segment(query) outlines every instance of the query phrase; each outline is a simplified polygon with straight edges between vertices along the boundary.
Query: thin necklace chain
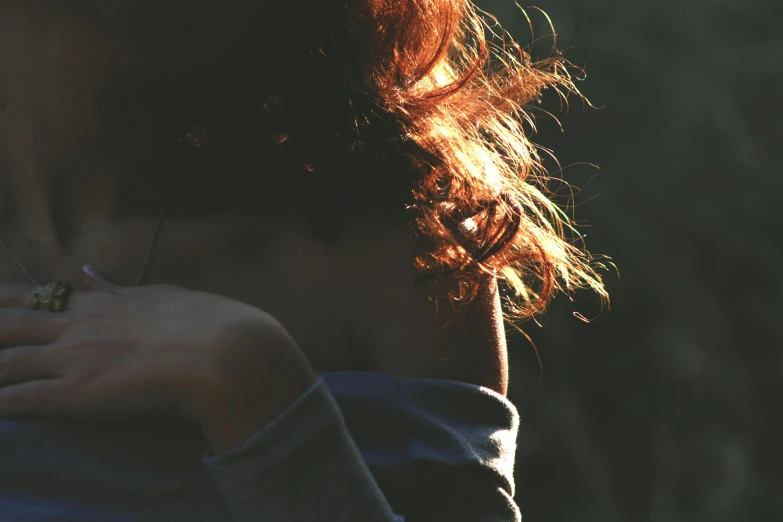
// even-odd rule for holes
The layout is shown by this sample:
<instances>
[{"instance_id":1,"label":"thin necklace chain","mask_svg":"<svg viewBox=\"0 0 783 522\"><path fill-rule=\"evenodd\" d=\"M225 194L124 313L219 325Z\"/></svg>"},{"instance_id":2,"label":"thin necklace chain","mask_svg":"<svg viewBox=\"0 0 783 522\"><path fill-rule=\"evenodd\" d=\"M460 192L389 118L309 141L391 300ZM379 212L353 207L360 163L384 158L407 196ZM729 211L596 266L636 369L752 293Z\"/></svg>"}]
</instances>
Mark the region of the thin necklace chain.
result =
<instances>
[{"instance_id":1,"label":"thin necklace chain","mask_svg":"<svg viewBox=\"0 0 783 522\"><path fill-rule=\"evenodd\" d=\"M133 286L140 286L143 280L144 275L148 265L161 228L168 205L166 201L157 219L155 227L149 238L148 245L139 272ZM6 243L0 239L0 245L3 249L14 262L31 282L36 285L41 284L32 274L28 268Z\"/></svg>"}]
</instances>

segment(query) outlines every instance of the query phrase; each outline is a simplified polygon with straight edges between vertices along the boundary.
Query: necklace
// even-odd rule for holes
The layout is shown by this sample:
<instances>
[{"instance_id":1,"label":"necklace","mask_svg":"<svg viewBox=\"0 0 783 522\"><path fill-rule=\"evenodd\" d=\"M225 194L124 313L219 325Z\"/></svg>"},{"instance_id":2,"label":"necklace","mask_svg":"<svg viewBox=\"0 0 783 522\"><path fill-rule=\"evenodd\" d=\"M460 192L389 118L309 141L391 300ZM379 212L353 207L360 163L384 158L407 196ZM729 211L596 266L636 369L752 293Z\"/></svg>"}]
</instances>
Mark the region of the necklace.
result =
<instances>
[{"instance_id":1,"label":"necklace","mask_svg":"<svg viewBox=\"0 0 783 522\"><path fill-rule=\"evenodd\" d=\"M140 286L142 282L147 267L153 250L168 206L168 202L166 202L157 219L155 227L149 238L148 245L141 266L134 284L134 286ZM0 239L0 246L34 285L38 286L43 285L38 279L34 277L28 268L6 243Z\"/></svg>"}]
</instances>

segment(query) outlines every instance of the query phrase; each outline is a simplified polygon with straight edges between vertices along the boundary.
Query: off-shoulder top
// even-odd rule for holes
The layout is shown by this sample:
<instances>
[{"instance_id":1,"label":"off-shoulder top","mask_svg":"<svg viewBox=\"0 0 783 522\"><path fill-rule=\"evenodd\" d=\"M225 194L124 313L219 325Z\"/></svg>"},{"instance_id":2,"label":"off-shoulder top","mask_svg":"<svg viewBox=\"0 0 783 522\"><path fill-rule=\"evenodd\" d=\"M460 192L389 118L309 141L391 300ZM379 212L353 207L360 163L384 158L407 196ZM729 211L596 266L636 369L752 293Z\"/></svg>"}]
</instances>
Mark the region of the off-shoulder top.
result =
<instances>
[{"instance_id":1,"label":"off-shoulder top","mask_svg":"<svg viewBox=\"0 0 783 522\"><path fill-rule=\"evenodd\" d=\"M518 414L508 399L486 388L448 380L399 378L379 373L345 372L320 374L316 383L281 415L240 446L224 454L212 455L197 425L174 420L102 421L0 421L0 520L7 522L289 522L314 521L409 522L413 521L518 522L521 516L514 502L513 466Z\"/></svg>"}]
</instances>

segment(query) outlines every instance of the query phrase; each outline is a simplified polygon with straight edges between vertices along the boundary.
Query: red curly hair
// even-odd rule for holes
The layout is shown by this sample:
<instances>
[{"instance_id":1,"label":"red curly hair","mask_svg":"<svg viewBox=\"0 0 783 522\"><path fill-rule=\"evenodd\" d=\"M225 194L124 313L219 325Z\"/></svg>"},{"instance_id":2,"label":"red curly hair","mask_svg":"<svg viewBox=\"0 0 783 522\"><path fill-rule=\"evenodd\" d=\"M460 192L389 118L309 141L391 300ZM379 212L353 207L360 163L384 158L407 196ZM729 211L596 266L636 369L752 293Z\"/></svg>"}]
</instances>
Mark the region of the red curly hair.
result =
<instances>
[{"instance_id":1,"label":"red curly hair","mask_svg":"<svg viewBox=\"0 0 783 522\"><path fill-rule=\"evenodd\" d=\"M554 291L588 287L607 297L595 263L573 238L579 238L566 214L552 200L545 185L549 179L524 129L533 129L533 118L525 109L547 89L577 94L567 63L559 54L535 63L528 52L499 30L495 20L466 0L321 0L302 7L296 2L269 2L253 31L242 42L243 55L224 60L212 80L204 80L186 115L206 125L188 134L191 144L203 148L207 136L216 142L219 161L248 156L248 151L274 160L281 184L275 194L290 194L295 185L296 198L323 223L324 211L341 216L353 209L383 202L408 217L424 248L415 263L423 277L455 279L461 283L449 295L457 302L469 302L481 273L489 272L504 280L517 298L508 301L512 317L526 317L544 309ZM204 93L221 102L212 106L204 104ZM189 96L178 89L178 104ZM258 112L247 110L251 100Z\"/></svg>"}]
</instances>

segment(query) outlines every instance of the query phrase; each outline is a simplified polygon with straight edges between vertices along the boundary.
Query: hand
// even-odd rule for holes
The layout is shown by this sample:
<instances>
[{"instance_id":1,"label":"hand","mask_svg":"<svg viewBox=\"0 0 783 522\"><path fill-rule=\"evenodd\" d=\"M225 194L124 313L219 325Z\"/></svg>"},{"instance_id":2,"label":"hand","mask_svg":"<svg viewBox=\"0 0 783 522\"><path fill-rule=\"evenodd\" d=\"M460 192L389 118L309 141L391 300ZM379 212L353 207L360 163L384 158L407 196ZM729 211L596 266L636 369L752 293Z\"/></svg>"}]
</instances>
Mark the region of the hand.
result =
<instances>
[{"instance_id":1,"label":"hand","mask_svg":"<svg viewBox=\"0 0 783 522\"><path fill-rule=\"evenodd\" d=\"M32 285L0 285L0 418L24 416L59 416L82 418L176 413L201 421L209 438L231 442L216 442L216 447L236 444L276 416L315 380L311 368L282 325L269 315L249 305L219 296L166 285L124 288L94 276L85 278L91 290L72 293L66 312L56 313L32 310ZM247 417L252 410L251 419L242 420L244 428L236 426L238 416Z\"/></svg>"}]
</instances>

